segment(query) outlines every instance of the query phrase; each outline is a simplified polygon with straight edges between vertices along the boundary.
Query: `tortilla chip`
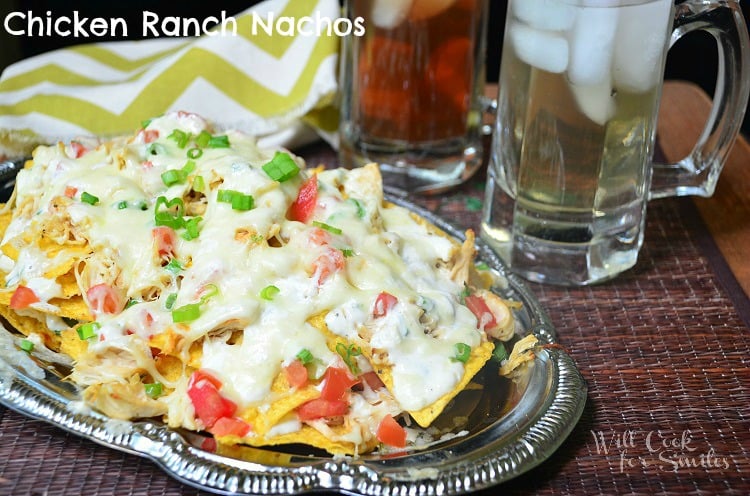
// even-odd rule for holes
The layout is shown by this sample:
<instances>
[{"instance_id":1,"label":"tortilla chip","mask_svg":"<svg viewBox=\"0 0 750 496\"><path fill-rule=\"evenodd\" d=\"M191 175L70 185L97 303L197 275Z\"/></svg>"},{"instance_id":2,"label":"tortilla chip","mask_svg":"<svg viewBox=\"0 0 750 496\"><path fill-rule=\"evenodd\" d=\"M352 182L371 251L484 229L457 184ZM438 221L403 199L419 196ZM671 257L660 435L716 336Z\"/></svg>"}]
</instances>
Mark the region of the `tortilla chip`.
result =
<instances>
[{"instance_id":1,"label":"tortilla chip","mask_svg":"<svg viewBox=\"0 0 750 496\"><path fill-rule=\"evenodd\" d=\"M57 276L56 281L61 287L62 293L62 298L66 299L75 296L81 296L81 290L79 286L74 273L73 270L71 270L61 275Z\"/></svg>"},{"instance_id":2,"label":"tortilla chip","mask_svg":"<svg viewBox=\"0 0 750 496\"><path fill-rule=\"evenodd\" d=\"M365 446L357 446L353 443L339 440L337 441L330 439L310 425L303 425L299 431L273 436L268 438L260 435L255 437L243 438L242 443L257 447L293 444L303 444L324 450L333 455L355 455L361 452L369 451L377 445L377 440ZM331 427L334 433L342 433L349 429L344 426Z\"/></svg>"},{"instance_id":3,"label":"tortilla chip","mask_svg":"<svg viewBox=\"0 0 750 496\"><path fill-rule=\"evenodd\" d=\"M10 308L6 305L0 305L0 316L5 319L12 328L27 336L33 333L41 335L44 339L45 345L51 349L55 350L59 349L60 343L60 337L53 332L49 330L43 321L29 314L35 311L27 309L23 315Z\"/></svg>"},{"instance_id":4,"label":"tortilla chip","mask_svg":"<svg viewBox=\"0 0 750 496\"><path fill-rule=\"evenodd\" d=\"M494 349L494 345L490 342L484 342L480 346L473 349L469 359L466 363L464 369L464 375L454 389L423 409L408 412L421 427L428 427L440 414L445 408L451 400L467 386L473 378L490 358ZM390 377L390 369L386 369L381 378L388 388L388 380L392 381L392 377Z\"/></svg>"},{"instance_id":5,"label":"tortilla chip","mask_svg":"<svg viewBox=\"0 0 750 496\"><path fill-rule=\"evenodd\" d=\"M76 361L83 355L85 354L88 348L88 341L80 339L80 338L76 330L71 328L67 330L62 331L60 335L61 339L60 348L61 352L68 355Z\"/></svg>"},{"instance_id":6,"label":"tortilla chip","mask_svg":"<svg viewBox=\"0 0 750 496\"><path fill-rule=\"evenodd\" d=\"M81 296L76 296L69 298L53 298L49 300L49 304L55 306L60 310L54 311L50 311L51 314L78 321L92 321L94 318L88 306Z\"/></svg>"},{"instance_id":7,"label":"tortilla chip","mask_svg":"<svg viewBox=\"0 0 750 496\"><path fill-rule=\"evenodd\" d=\"M431 404L419 410L408 412L421 427L428 427L438 417L452 399L465 388L476 374L490 358L495 346L490 342L485 342L473 349L469 358L464 367L464 374L455 388ZM361 348L362 355L368 359L376 373L388 390L392 392L394 387L393 381L392 366L382 363L378 363L374 360L372 348L365 342L355 344ZM346 339L331 332L325 322L325 315L321 312L307 321L326 335L329 349L336 352L336 345L341 342L346 346L351 345Z\"/></svg>"}]
</instances>

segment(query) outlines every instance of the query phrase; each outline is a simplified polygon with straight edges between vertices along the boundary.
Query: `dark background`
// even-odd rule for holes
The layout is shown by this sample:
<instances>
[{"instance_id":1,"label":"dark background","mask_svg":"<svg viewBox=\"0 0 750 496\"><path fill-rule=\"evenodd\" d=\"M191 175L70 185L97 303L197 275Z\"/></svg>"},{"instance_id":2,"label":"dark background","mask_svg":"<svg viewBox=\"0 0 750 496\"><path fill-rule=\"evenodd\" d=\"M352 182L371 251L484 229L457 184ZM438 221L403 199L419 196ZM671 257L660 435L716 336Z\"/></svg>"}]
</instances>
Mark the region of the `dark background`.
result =
<instances>
[{"instance_id":1,"label":"dark background","mask_svg":"<svg viewBox=\"0 0 750 496\"><path fill-rule=\"evenodd\" d=\"M89 17L123 17L130 27L140 26L142 10L149 10L161 16L176 16L202 18L210 15L219 16L223 9L230 15L234 15L259 2L250 0L231 0L219 2L204 1L160 2L144 0L120 0L116 1L88 0L71 1L59 0L0 0L0 20L4 19L7 12L32 10L36 16L44 16L49 9L56 15L69 15L74 9ZM710 94L714 91L717 69L717 48L711 36L703 32L687 34L670 50L665 75L665 79L681 79L696 82ZM107 40L107 38L84 39L54 37L12 37L0 26L0 69L19 59L72 44ZM497 80L507 0L490 0L490 27L488 37L487 77L491 82ZM750 137L750 114L744 120L743 132ZM741 3L746 21L750 15L748 1ZM131 38L138 39L139 35Z\"/></svg>"}]
</instances>

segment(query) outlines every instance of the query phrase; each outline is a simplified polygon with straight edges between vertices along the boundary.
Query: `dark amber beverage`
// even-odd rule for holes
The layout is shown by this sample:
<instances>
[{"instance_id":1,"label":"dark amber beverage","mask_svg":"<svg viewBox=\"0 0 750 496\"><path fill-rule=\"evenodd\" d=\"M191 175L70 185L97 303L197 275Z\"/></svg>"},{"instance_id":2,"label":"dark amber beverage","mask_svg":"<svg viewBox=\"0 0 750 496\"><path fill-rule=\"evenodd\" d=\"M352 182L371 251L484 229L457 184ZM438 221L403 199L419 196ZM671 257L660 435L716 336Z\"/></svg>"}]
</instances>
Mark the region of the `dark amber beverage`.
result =
<instances>
[{"instance_id":1,"label":"dark amber beverage","mask_svg":"<svg viewBox=\"0 0 750 496\"><path fill-rule=\"evenodd\" d=\"M365 34L359 37L352 36L344 40L342 67L341 159L345 166L354 167L373 161L380 163L386 182L407 192L432 190L437 191L461 182L470 176L481 162L481 117L480 98L483 90L486 19L486 0L353 0L346 3L347 14L351 19L364 18Z\"/></svg>"}]
</instances>

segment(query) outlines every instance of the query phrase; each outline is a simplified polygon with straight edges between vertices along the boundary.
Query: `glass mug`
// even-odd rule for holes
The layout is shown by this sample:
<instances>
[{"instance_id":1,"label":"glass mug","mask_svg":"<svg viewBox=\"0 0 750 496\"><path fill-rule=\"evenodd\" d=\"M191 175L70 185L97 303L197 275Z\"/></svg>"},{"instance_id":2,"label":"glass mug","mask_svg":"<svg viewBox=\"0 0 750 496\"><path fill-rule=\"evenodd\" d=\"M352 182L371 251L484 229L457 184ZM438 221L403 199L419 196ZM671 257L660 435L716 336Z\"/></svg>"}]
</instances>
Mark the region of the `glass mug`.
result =
<instances>
[{"instance_id":1,"label":"glass mug","mask_svg":"<svg viewBox=\"0 0 750 496\"><path fill-rule=\"evenodd\" d=\"M346 0L344 4L345 15L352 20L363 19L364 35L349 35L342 40L340 71L341 99L340 103L339 154L342 165L351 169L373 161L379 163L385 187L398 194L417 193L438 193L465 181L482 165L483 153L481 125L485 71L487 0Z\"/></svg>"},{"instance_id":2,"label":"glass mug","mask_svg":"<svg viewBox=\"0 0 750 496\"><path fill-rule=\"evenodd\" d=\"M680 195L710 196L740 126L750 92L748 34L738 2L689 0L675 4L670 0L513 0L509 1L499 83L498 106L480 236L493 247L513 271L533 281L567 285L584 285L607 280L633 266L642 243L647 200ZM718 41L720 61L714 110L691 155L675 165L652 164L656 123L666 55L670 45L687 32L705 29Z\"/></svg>"}]
</instances>

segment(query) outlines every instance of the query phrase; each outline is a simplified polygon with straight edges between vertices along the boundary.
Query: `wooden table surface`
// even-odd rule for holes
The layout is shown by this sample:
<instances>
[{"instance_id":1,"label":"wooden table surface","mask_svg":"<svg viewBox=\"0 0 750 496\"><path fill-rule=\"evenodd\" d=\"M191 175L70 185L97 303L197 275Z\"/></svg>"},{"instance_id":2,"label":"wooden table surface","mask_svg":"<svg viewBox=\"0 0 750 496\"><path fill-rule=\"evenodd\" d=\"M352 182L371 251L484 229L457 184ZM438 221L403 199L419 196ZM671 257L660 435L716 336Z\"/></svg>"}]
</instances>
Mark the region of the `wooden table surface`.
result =
<instances>
[{"instance_id":1,"label":"wooden table surface","mask_svg":"<svg viewBox=\"0 0 750 496\"><path fill-rule=\"evenodd\" d=\"M745 137L740 136L732 150L719 179L714 195L710 198L694 198L694 202L732 272L747 295L750 296L750 145ZM678 81L670 81L665 84L657 134L662 151L668 161L673 163L689 155L711 110L711 102L707 94L694 84Z\"/></svg>"}]
</instances>

